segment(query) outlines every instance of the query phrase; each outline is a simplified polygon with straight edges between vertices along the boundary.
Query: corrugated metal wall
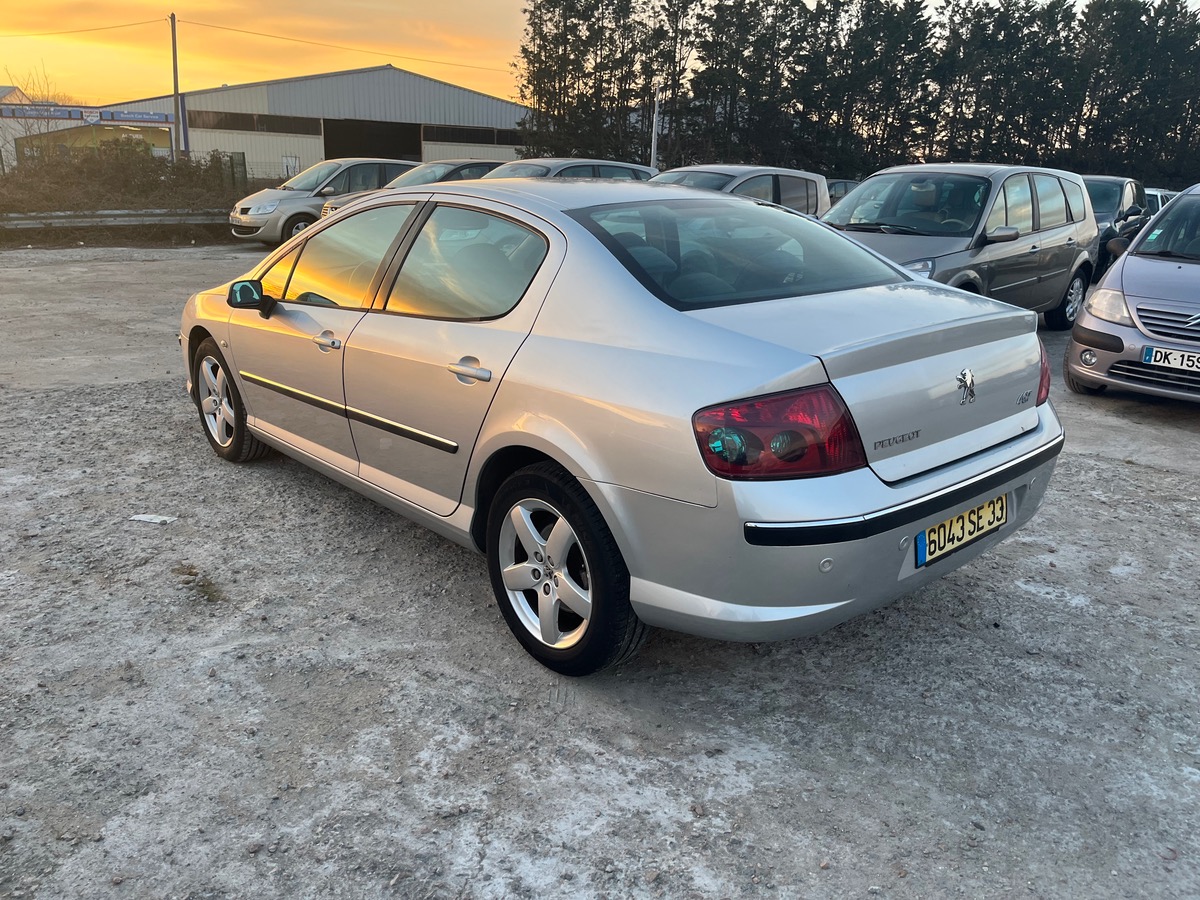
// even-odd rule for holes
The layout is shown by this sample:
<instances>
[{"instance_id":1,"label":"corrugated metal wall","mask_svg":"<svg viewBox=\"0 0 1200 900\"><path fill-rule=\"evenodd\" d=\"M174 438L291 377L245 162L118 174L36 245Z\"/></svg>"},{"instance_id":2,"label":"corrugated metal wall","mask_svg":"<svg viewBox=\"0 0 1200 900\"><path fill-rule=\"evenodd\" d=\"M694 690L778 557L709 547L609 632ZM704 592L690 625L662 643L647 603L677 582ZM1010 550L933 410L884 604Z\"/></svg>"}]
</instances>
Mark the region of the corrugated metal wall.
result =
<instances>
[{"instance_id":1,"label":"corrugated metal wall","mask_svg":"<svg viewBox=\"0 0 1200 900\"><path fill-rule=\"evenodd\" d=\"M193 156L206 155L212 151L245 152L247 173L250 178L280 178L289 169L300 171L324 159L324 146L322 136L257 133L202 129L192 129L190 133L190 145Z\"/></svg>"},{"instance_id":2,"label":"corrugated metal wall","mask_svg":"<svg viewBox=\"0 0 1200 900\"><path fill-rule=\"evenodd\" d=\"M471 158L476 159L508 161L518 158L517 148L512 146L500 145L491 146L487 145L442 143L434 142L422 142L422 157L424 161L433 161L441 159Z\"/></svg>"}]
</instances>

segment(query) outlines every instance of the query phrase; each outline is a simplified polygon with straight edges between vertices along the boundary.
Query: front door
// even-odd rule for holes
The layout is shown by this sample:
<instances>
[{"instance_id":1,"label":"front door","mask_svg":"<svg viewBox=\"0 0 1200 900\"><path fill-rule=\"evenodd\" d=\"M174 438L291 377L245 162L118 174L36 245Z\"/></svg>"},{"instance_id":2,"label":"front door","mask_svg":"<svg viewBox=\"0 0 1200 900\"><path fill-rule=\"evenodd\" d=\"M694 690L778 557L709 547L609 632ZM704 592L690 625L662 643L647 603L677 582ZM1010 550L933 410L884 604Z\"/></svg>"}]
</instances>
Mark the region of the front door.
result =
<instances>
[{"instance_id":1,"label":"front door","mask_svg":"<svg viewBox=\"0 0 1200 900\"><path fill-rule=\"evenodd\" d=\"M370 313L354 332L345 353L346 400L350 424L361 463L360 477L385 490L440 515L450 515L460 503L467 465L488 408L505 371L530 330L557 266L543 265L551 244L541 232L495 211L444 204L434 207L399 269L383 309Z\"/></svg>"}]
</instances>

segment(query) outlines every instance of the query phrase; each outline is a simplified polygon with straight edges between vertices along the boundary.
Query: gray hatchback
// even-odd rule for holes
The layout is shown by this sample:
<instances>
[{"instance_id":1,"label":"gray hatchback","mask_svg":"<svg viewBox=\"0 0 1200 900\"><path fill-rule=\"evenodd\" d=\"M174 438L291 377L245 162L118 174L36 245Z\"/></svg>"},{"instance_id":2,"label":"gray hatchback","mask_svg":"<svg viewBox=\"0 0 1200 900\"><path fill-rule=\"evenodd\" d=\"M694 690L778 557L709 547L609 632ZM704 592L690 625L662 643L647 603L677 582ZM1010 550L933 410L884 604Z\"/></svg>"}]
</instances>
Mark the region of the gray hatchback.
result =
<instances>
[{"instance_id":1,"label":"gray hatchback","mask_svg":"<svg viewBox=\"0 0 1200 900\"><path fill-rule=\"evenodd\" d=\"M1048 328L1069 330L1081 306L1095 263L1091 248L1097 236L1097 224L1081 177L1071 173L1043 168L974 164L926 164L890 168L867 178L822 218L830 225L853 234L859 242L910 269L933 280L1045 314Z\"/></svg>"}]
</instances>

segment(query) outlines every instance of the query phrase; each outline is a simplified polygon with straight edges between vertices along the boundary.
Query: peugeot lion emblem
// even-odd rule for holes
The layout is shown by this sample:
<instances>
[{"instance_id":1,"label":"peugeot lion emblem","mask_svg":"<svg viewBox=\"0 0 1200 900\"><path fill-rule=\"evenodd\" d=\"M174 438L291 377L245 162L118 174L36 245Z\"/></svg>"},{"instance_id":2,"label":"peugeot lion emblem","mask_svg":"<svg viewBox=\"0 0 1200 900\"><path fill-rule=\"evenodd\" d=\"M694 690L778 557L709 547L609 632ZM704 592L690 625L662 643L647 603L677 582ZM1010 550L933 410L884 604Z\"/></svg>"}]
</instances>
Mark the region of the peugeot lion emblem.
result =
<instances>
[{"instance_id":1,"label":"peugeot lion emblem","mask_svg":"<svg viewBox=\"0 0 1200 900\"><path fill-rule=\"evenodd\" d=\"M960 400L960 405L974 402L976 398L975 391L975 378L973 372L968 368L964 368L957 376L957 386L962 389L962 396Z\"/></svg>"}]
</instances>

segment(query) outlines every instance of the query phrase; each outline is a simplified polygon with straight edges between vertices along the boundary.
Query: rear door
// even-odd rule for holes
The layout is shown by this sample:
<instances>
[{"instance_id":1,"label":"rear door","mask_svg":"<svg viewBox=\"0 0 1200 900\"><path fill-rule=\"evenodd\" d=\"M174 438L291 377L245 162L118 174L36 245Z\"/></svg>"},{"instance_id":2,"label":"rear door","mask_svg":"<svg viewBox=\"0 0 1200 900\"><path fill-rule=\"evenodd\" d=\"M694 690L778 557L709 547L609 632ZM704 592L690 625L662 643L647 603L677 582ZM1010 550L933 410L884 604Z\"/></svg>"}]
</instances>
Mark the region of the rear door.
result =
<instances>
[{"instance_id":1,"label":"rear door","mask_svg":"<svg viewBox=\"0 0 1200 900\"><path fill-rule=\"evenodd\" d=\"M1070 221L1066 198L1061 182L1056 176L1044 174L1033 174L1032 179L1034 184L1038 216L1038 233L1041 240L1041 279L1049 303L1055 303L1065 295L1080 247L1076 241L1075 228Z\"/></svg>"},{"instance_id":2,"label":"rear door","mask_svg":"<svg viewBox=\"0 0 1200 900\"><path fill-rule=\"evenodd\" d=\"M976 264L986 272L986 293L993 298L1026 308L1039 308L1045 304L1049 295L1045 285L1040 281L1041 263L1041 237L1035 230L1032 187L1028 174L1022 173L1008 177L997 194L990 214L984 225L986 234L1001 226L1016 227L1020 236L1014 241L988 244L979 251Z\"/></svg>"}]
</instances>

